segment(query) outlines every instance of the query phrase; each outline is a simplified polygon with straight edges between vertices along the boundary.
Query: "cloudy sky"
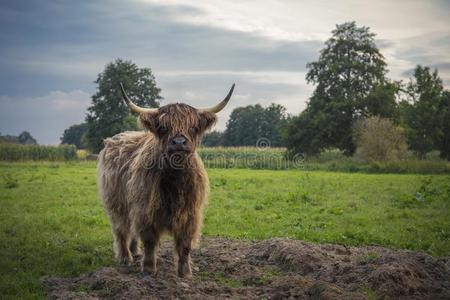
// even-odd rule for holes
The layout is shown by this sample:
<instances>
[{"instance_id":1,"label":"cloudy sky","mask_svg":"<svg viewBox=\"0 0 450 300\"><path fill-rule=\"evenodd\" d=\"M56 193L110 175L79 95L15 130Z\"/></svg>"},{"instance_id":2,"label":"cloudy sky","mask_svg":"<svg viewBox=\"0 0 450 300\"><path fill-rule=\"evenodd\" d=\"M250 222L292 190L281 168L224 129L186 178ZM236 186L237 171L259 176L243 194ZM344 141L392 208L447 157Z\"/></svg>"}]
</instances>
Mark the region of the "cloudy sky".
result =
<instances>
[{"instance_id":1,"label":"cloudy sky","mask_svg":"<svg viewBox=\"0 0 450 300\"><path fill-rule=\"evenodd\" d=\"M212 105L225 96L232 83L236 83L235 94L226 110L221 115L217 129L223 129L229 114L234 107L259 103L265 105L275 102L286 106L290 114L296 114L305 108L305 103L314 88L305 82L306 63L316 60L320 50L336 24L354 20L359 25L369 26L376 36L378 46L388 62L389 76L394 79L407 79L415 65L419 64L437 67L446 87L450 86L450 1L379 0L375 1L346 0L341 1L295 0L225 1L221 0L195 1L163 0L109 1L57 1L17 0L0 2L0 134L17 134L26 129L42 144L57 144L64 129L73 124L83 122L86 110L96 87L93 82L108 62L117 58L130 59L141 67L151 67L162 92L163 103L181 101L196 106Z\"/></svg>"}]
</instances>

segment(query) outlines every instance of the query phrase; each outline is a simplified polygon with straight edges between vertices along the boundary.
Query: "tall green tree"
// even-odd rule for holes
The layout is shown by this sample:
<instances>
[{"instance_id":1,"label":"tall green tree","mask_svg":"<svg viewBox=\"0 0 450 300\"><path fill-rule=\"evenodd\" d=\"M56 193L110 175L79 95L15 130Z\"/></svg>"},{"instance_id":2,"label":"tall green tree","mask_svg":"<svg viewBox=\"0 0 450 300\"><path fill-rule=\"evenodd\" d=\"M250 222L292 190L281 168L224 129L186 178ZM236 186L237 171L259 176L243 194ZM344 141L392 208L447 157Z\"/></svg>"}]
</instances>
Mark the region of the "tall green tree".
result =
<instances>
[{"instance_id":1,"label":"tall green tree","mask_svg":"<svg viewBox=\"0 0 450 300\"><path fill-rule=\"evenodd\" d=\"M426 153L435 149L442 135L440 121L441 112L440 111L440 103L443 91L443 85L437 70L431 71L429 67L425 67L418 65L414 71L414 75L407 86L407 91L409 98L407 104L403 103L403 118L407 128L407 136L410 147L423 159Z\"/></svg>"},{"instance_id":2,"label":"tall green tree","mask_svg":"<svg viewBox=\"0 0 450 300\"><path fill-rule=\"evenodd\" d=\"M352 123L363 115L373 115L372 109L380 111L385 110L370 102L363 102L369 95L373 95L375 87L385 85L386 64L384 58L375 44L374 39L375 34L371 33L368 27L358 27L355 22L348 22L336 26L336 29L332 31L332 37L325 44L325 48L321 50L318 61L307 64L308 71L306 77L308 83L314 84L316 88L307 105L306 111L296 118L291 124L287 143L290 151L314 154L325 148L336 147L350 154L356 149L352 139ZM310 142L313 135L316 142L312 145ZM378 96L371 98L376 101Z\"/></svg>"},{"instance_id":3,"label":"tall green tree","mask_svg":"<svg viewBox=\"0 0 450 300\"><path fill-rule=\"evenodd\" d=\"M139 105L149 107L158 107L161 98L159 89L156 84L155 78L150 68L140 68L133 62L120 59L116 59L115 61L108 64L103 72L99 74L95 82L97 85L97 91L92 97L92 104L88 109L88 113L86 118L87 128L85 139L88 148L94 152L99 152L103 146L103 139L114 135L123 131L137 129L136 120L124 103L121 96L119 83L122 82L130 98Z\"/></svg>"},{"instance_id":4,"label":"tall green tree","mask_svg":"<svg viewBox=\"0 0 450 300\"><path fill-rule=\"evenodd\" d=\"M239 107L233 110L227 123L226 129L224 133L223 141L225 146L255 146L258 140L263 138L269 141L271 146L282 146L281 132L283 127L286 126L287 120L287 116L286 109L282 106L274 103L265 108L258 104L243 107Z\"/></svg>"},{"instance_id":5,"label":"tall green tree","mask_svg":"<svg viewBox=\"0 0 450 300\"><path fill-rule=\"evenodd\" d=\"M64 130L64 132L61 138L60 137L61 144L72 144L76 146L79 149L83 147L82 142L83 135L86 133L88 127L87 123L84 123L80 124L75 124Z\"/></svg>"},{"instance_id":6,"label":"tall green tree","mask_svg":"<svg viewBox=\"0 0 450 300\"><path fill-rule=\"evenodd\" d=\"M331 136L328 136L327 130L321 130L321 124L324 124L327 117L325 112L311 112L311 110L306 109L297 116L293 117L287 127L284 137L288 156L294 156L297 154L304 154L313 155L317 154L325 148L329 147Z\"/></svg>"},{"instance_id":7,"label":"tall green tree","mask_svg":"<svg viewBox=\"0 0 450 300\"><path fill-rule=\"evenodd\" d=\"M401 82L391 82L386 80L386 81L375 85L371 91L366 97L361 100L360 105L360 109L363 116L367 117L376 116L390 119L397 122L399 121L399 113L398 104L396 100L401 92Z\"/></svg>"}]
</instances>

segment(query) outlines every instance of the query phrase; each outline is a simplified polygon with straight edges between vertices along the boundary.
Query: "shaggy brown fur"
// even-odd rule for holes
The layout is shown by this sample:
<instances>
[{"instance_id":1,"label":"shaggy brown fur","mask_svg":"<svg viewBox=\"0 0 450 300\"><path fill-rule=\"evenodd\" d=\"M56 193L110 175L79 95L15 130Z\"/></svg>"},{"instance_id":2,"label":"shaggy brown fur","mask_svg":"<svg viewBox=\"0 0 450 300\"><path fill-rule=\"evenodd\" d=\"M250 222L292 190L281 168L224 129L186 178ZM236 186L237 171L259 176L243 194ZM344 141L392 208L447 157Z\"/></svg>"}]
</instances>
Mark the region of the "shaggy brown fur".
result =
<instances>
[{"instance_id":1,"label":"shaggy brown fur","mask_svg":"<svg viewBox=\"0 0 450 300\"><path fill-rule=\"evenodd\" d=\"M111 222L116 256L121 263L131 263L135 255L139 254L141 241L144 246L144 254L142 262L142 272L156 274L156 254L161 236L165 231L174 237L177 261L177 272L180 277L191 277L190 252L194 242L199 238L202 222L203 208L207 199L208 187L208 178L202 162L195 150L201 139L202 134L216 122L216 114L209 112L201 111L184 104L171 104L160 108L157 112L140 114L139 122L147 130L143 132L125 132L105 140L105 148L99 153L98 174L98 183L105 210ZM186 140L186 151L171 152L169 146L173 138L182 135Z\"/></svg>"}]
</instances>

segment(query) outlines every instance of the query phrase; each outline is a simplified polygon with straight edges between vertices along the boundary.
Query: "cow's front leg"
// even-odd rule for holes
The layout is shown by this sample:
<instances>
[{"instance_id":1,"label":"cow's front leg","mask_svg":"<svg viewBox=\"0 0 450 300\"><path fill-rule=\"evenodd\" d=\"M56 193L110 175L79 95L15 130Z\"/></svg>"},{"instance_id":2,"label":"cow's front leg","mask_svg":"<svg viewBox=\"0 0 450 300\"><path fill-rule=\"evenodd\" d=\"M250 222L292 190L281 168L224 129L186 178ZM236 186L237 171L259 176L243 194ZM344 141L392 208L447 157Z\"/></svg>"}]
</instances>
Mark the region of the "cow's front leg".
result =
<instances>
[{"instance_id":1,"label":"cow's front leg","mask_svg":"<svg viewBox=\"0 0 450 300\"><path fill-rule=\"evenodd\" d=\"M147 230L141 234L141 238L144 244L144 255L142 260L141 269L144 275L148 275L157 276L157 269L156 265L157 259L157 251L159 243L159 239L160 235L156 230Z\"/></svg>"},{"instance_id":2,"label":"cow's front leg","mask_svg":"<svg viewBox=\"0 0 450 300\"><path fill-rule=\"evenodd\" d=\"M184 278L191 278L192 276L191 265L190 250L191 252L192 237L188 235L184 236L175 236L175 243L177 255L177 273L179 277Z\"/></svg>"}]
</instances>

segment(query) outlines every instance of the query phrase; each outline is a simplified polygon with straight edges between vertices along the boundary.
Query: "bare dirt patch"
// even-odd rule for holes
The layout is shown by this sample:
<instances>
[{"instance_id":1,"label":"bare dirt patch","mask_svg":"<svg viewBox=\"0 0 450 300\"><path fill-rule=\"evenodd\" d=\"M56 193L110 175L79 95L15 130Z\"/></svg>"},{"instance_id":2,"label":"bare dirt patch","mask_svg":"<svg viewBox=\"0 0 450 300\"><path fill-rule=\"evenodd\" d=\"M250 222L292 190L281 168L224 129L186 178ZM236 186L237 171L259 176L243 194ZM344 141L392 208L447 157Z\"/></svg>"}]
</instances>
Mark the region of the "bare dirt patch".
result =
<instances>
[{"instance_id":1,"label":"bare dirt patch","mask_svg":"<svg viewBox=\"0 0 450 300\"><path fill-rule=\"evenodd\" d=\"M173 265L172 244L168 242L163 243L159 257L158 265L159 273L156 278L142 276L137 263L129 267L108 267L74 278L45 277L43 283L51 299L219 299L223 298L242 299L385 299L450 299L450 257L436 259L424 253L404 250L392 250L380 247L347 247L336 245L322 245L299 241L279 238L256 242L252 242L219 238L204 238L199 248L193 252L194 267L192 280L177 279Z\"/></svg>"}]
</instances>

